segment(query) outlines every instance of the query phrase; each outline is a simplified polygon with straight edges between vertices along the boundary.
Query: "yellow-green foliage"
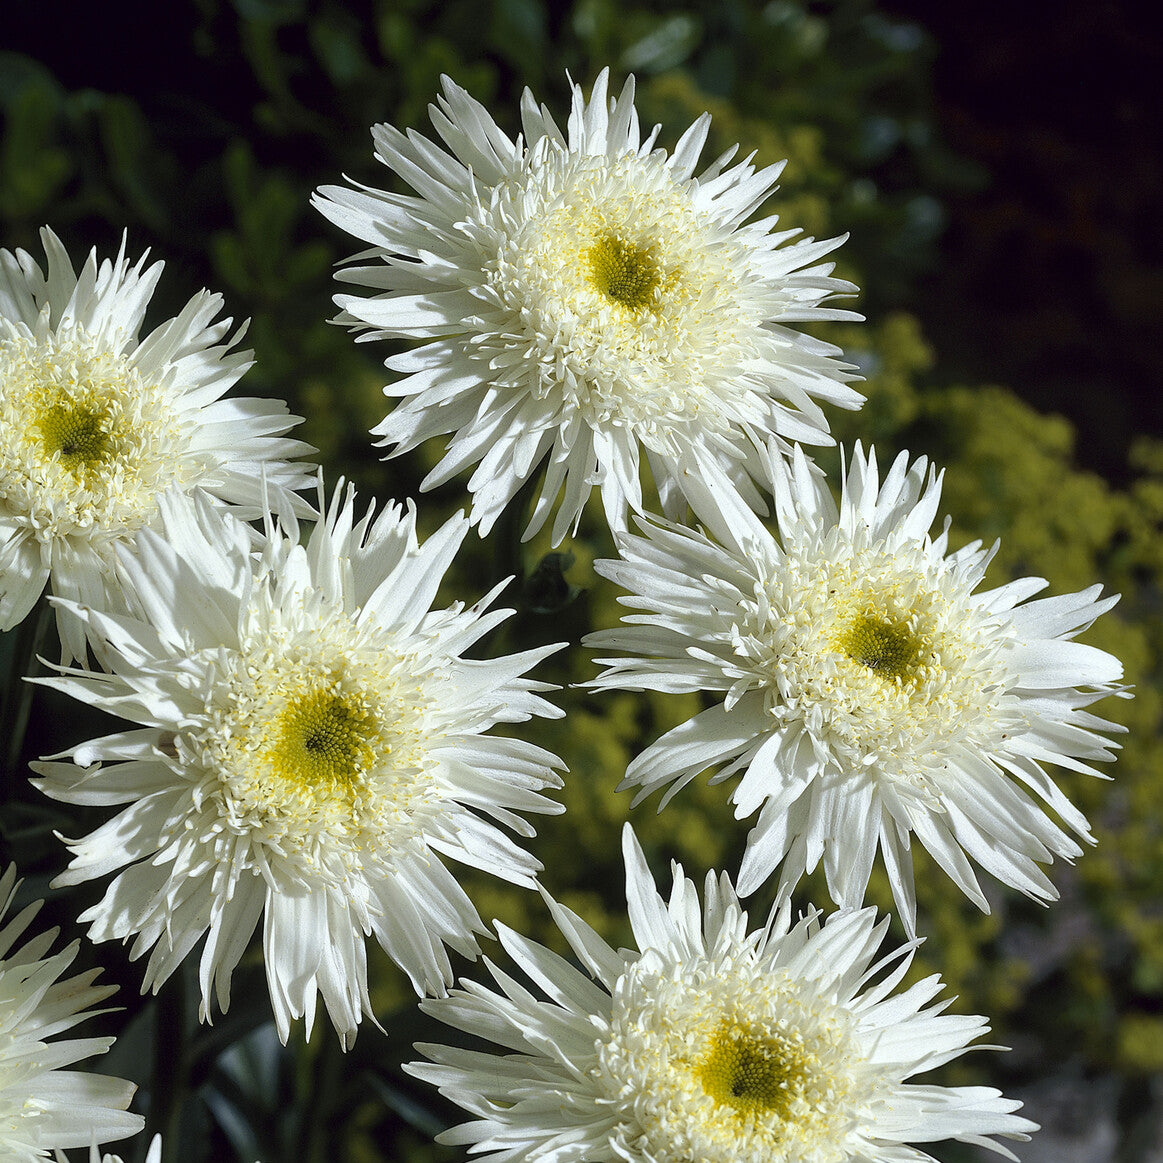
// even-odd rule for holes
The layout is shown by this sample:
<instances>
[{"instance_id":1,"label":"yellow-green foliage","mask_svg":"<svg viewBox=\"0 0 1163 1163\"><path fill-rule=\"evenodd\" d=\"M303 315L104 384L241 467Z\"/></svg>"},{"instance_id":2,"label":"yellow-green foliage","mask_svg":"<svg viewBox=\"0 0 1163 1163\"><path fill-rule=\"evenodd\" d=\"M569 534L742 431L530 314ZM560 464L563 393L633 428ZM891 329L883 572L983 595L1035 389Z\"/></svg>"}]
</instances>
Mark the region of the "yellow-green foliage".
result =
<instances>
[{"instance_id":1,"label":"yellow-green foliage","mask_svg":"<svg viewBox=\"0 0 1163 1163\"><path fill-rule=\"evenodd\" d=\"M753 163L757 168L786 162L777 195L771 200L771 207L779 213L782 227L797 227L808 235L823 236L831 229L830 203L819 191L822 185L833 183L835 176L824 156L821 130L810 125L777 123L765 118L747 117L728 101L713 98L700 91L685 72L672 72L653 78L640 87L637 103L644 124L660 123L666 132L663 146L672 146L680 130L706 111L713 116L704 161L718 157L726 151L737 147L736 162L755 151Z\"/></svg>"}]
</instances>

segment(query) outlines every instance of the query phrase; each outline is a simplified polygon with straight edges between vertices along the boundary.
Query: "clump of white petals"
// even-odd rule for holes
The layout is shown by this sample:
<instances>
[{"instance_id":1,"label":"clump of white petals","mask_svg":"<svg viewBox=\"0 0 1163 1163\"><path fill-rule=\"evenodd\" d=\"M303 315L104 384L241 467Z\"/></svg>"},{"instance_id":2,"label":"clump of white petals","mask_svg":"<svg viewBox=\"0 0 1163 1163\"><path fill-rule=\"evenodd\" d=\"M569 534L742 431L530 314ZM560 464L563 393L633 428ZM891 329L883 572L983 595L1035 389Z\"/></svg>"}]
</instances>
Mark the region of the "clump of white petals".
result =
<instances>
[{"instance_id":1,"label":"clump of white petals","mask_svg":"<svg viewBox=\"0 0 1163 1163\"><path fill-rule=\"evenodd\" d=\"M284 435L298 420L278 401L222 397L251 364L251 352L233 350L242 332L228 338L232 320L217 320L222 297L203 290L178 315L138 338L163 263L129 262L123 246L115 260L99 262L94 249L78 276L61 241L47 228L42 231L47 272L25 252L0 251L0 631L12 628L26 616L48 583L56 595L104 607L115 600L113 545L156 521L159 496L169 488L201 488L252 520L270 505L286 509L294 491L311 483L306 470L286 460L311 450ZM85 657L83 633L74 620L57 615L66 659Z\"/></svg>"},{"instance_id":2,"label":"clump of white petals","mask_svg":"<svg viewBox=\"0 0 1163 1163\"><path fill-rule=\"evenodd\" d=\"M616 528L643 505L638 466L643 449L667 512L680 506L684 466L696 454L716 460L758 506L761 502L750 481L765 471L757 450L768 440L831 443L821 402L852 409L861 403L837 349L792 329L792 322L859 317L820 303L856 289L818 261L844 240L788 242L799 230L773 232L776 217L748 221L773 191L782 165L757 170L749 159L731 166L732 150L695 175L711 121L705 114L684 133L670 156L640 130L631 77L618 97L610 97L604 69L587 101L576 84L565 133L526 90L521 107L523 135L511 141L481 105L448 79L430 117L446 151L417 133L382 124L372 129L378 157L416 191L415 196L330 186L320 191L315 204L332 221L374 248L338 276L375 294L337 296L345 320L369 338L421 340L386 363L401 376L384 393L404 399L373 432L400 454L430 437L451 434L447 453L421 487L432 487L473 464L471 519L485 534L524 482L545 468L527 537L543 525L557 503L554 544L575 527L594 483L599 487L608 520Z\"/></svg>"},{"instance_id":3,"label":"clump of white petals","mask_svg":"<svg viewBox=\"0 0 1163 1163\"><path fill-rule=\"evenodd\" d=\"M721 700L663 736L633 760L621 785L641 787L635 802L669 783L661 805L704 770L718 765L715 781L740 776L730 796L738 819L760 812L740 868L740 892L751 893L782 864L781 889L788 890L822 861L833 900L849 908L861 904L878 847L883 855L899 911L911 929L916 911L909 846L914 834L964 892L987 912L989 907L967 856L1005 883L1045 901L1057 895L1038 863L1075 858L1082 850L1037 802L1043 799L1069 828L1091 843L1087 822L1044 771L1048 762L1096 775L1092 762L1114 758L1103 732L1119 729L1084 710L1117 687L1122 671L1117 658L1071 640L1118 600L1091 590L1028 602L1047 582L1029 577L977 593L992 554L976 542L949 553L946 533L929 537L940 496L940 479L922 458L910 465L902 452L881 485L874 456L856 446L838 508L821 476L798 450L792 465L771 456L777 536L773 535L714 470L688 484L704 532L664 522L643 522L643 534L618 537L622 560L598 563L597 570L628 590L626 627L589 636L608 670L591 684L603 688L719 692Z\"/></svg>"},{"instance_id":4,"label":"clump of white petals","mask_svg":"<svg viewBox=\"0 0 1163 1163\"><path fill-rule=\"evenodd\" d=\"M822 923L815 911L793 924L788 904L752 932L728 876L707 873L701 910L696 887L676 864L669 902L659 895L633 831L624 830L628 910L637 950L615 950L573 912L547 898L555 920L588 976L554 953L498 924L500 943L548 1001L491 965L499 991L469 982L446 998L422 1002L424 1011L509 1053L426 1044L417 1047L431 1060L407 1066L475 1117L439 1137L499 1161L563 1160L572 1163L764 1163L781 1158L806 1163L880 1160L904 1163L931 1159L909 1143L958 1138L1012 1156L990 1136L1024 1139L1037 1125L1013 1113L1022 1105L986 1087L945 1087L907 1081L957 1057L989 1029L982 1017L945 1015L936 975L894 994L908 968L914 945L874 960L888 925L869 909L834 914Z\"/></svg>"},{"instance_id":5,"label":"clump of white petals","mask_svg":"<svg viewBox=\"0 0 1163 1163\"><path fill-rule=\"evenodd\" d=\"M97 1146L94 1144L90 1146L89 1163L123 1163L122 1157L116 1154L98 1152ZM144 1163L161 1163L162 1138L159 1134L155 1134L152 1139L145 1158ZM70 1163L62 1151L56 1150L55 1155L56 1163Z\"/></svg>"},{"instance_id":6,"label":"clump of white petals","mask_svg":"<svg viewBox=\"0 0 1163 1163\"><path fill-rule=\"evenodd\" d=\"M137 1088L130 1082L104 1075L61 1068L109 1050L113 1037L61 1038L57 1036L105 1010L93 1009L114 992L117 986L95 986L96 969L62 981L58 980L78 954L79 940L54 955L46 956L58 932L55 928L32 938L21 947L15 947L42 904L35 901L0 928L0 1158L18 1163L51 1158L51 1151L126 1138L142 1129L145 1120L126 1111ZM0 922L6 914L19 886L14 865L0 875Z\"/></svg>"},{"instance_id":7,"label":"clump of white petals","mask_svg":"<svg viewBox=\"0 0 1163 1163\"><path fill-rule=\"evenodd\" d=\"M500 587L469 608L430 609L438 586L469 526L457 515L422 545L417 542L414 510L392 505L357 519L353 492L339 493L301 546L297 528L270 527L258 552L249 529L200 498L163 497L161 532L143 531L119 556L130 613L126 617L74 606L110 675L71 671L45 682L142 726L71 749L72 762L37 763L38 786L54 798L81 805L127 805L95 833L70 843L74 859L57 883L75 884L120 870L103 900L82 916L93 940L136 938L131 957L151 951L143 987L157 989L204 936L200 962L203 1017L229 1004L231 975L261 918L268 985L281 1038L300 1016L311 1030L318 993L346 1046L364 1013L370 1015L364 938L371 935L406 972L418 992L442 992L454 977L445 946L474 957L481 919L440 857L444 855L531 888L539 864L497 825L527 837L534 831L522 814L561 811L542 791L560 785L556 757L529 743L485 734L492 726L559 712L536 694L548 685L522 676L557 646L481 661L460 656L512 612L488 609Z\"/></svg>"}]
</instances>

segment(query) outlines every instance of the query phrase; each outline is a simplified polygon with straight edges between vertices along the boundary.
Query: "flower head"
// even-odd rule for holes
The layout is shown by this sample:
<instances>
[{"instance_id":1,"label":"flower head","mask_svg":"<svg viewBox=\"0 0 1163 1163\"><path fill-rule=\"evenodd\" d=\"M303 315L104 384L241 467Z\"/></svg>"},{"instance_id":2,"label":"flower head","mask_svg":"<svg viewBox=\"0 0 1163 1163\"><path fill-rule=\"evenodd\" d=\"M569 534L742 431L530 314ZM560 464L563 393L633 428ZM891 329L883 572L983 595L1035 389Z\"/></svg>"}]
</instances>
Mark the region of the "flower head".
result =
<instances>
[{"instance_id":1,"label":"flower head","mask_svg":"<svg viewBox=\"0 0 1163 1163\"><path fill-rule=\"evenodd\" d=\"M352 492L336 498L302 547L296 529L271 528L260 554L253 555L249 529L201 499L170 495L162 500L162 532L145 531L120 554L128 617L75 607L112 673L71 672L44 681L142 726L70 750L73 761L37 764L42 790L65 802L127 806L96 832L71 844L74 858L59 883L78 883L122 868L102 901L83 915L93 940L136 937L132 957L152 948L144 985L158 987L205 933L200 963L204 1018L214 992L223 1012L229 1003L230 976L260 919L273 1012L284 1042L292 1019L305 1016L309 1031L319 992L344 1043L351 1041L362 1014L369 1013L364 935L372 935L422 991L442 991L453 978L445 945L472 957L481 923L466 894L439 858L445 855L530 887L539 864L492 821L527 836L534 830L519 813L561 810L540 792L559 783L552 755L528 743L484 734L494 725L558 712L535 693L548 686L521 676L554 646L477 662L460 656L511 611L486 611L500 587L470 608L430 609L436 590L468 527L459 515L420 546L413 511L392 506L356 519Z\"/></svg>"},{"instance_id":2,"label":"flower head","mask_svg":"<svg viewBox=\"0 0 1163 1163\"><path fill-rule=\"evenodd\" d=\"M500 993L473 983L421 1008L458 1029L504 1047L506 1055L435 1045L417 1046L432 1061L406 1067L476 1117L440 1136L498 1161L552 1160L573 1163L733 1163L879 1161L920 1163L931 1156L906 1144L954 1138L1010 1154L989 1136L1024 1139L1036 1125L1013 1113L1021 1105L988 1088L928 1086L906 1080L957 1057L988 1029L983 1017L943 1015L936 975L894 994L912 958L910 946L873 961L888 924L868 909L834 914L822 924L815 912L792 925L789 904L753 932L726 875L707 874L701 911L696 888L676 864L669 902L659 895L630 826L624 832L629 915L638 950L613 950L573 912L549 900L555 920L589 977L549 950L498 924L499 939L513 960L549 998L544 1001L507 974L493 969Z\"/></svg>"},{"instance_id":3,"label":"flower head","mask_svg":"<svg viewBox=\"0 0 1163 1163\"><path fill-rule=\"evenodd\" d=\"M474 463L472 520L485 534L524 481L546 466L527 537L540 528L563 493L553 526L554 544L575 526L595 482L612 526L623 526L627 507L642 511L639 458L643 449L668 512L681 500L682 466L694 450L718 460L760 505L749 478L764 471L756 450L767 440L830 443L820 401L854 409L860 401L837 349L798 333L788 323L858 317L820 304L830 296L855 290L818 261L843 240L786 242L799 231L773 232L775 217L747 221L773 190L781 165L756 170L749 159L730 167L733 149L695 176L710 124L706 114L687 130L669 156L640 132L632 78L614 99L603 70L588 101L576 85L566 133L527 91L520 107L524 136L512 142L479 103L449 80L431 118L447 152L417 133L380 124L373 131L378 157L417 191L414 196L328 186L315 203L332 221L371 246L375 264L349 267L339 277L376 293L336 297L346 319L371 338L404 338L423 342L386 363L403 376L384 391L403 400L373 432L401 453L429 437L451 433L447 454L421 487L433 486Z\"/></svg>"},{"instance_id":4,"label":"flower head","mask_svg":"<svg viewBox=\"0 0 1163 1163\"><path fill-rule=\"evenodd\" d=\"M1040 798L1076 833L1091 842L1087 822L1047 776L1046 762L1094 774L1093 761L1113 758L1102 732L1116 728L1083 709L1116 688L1122 667L1110 654L1070 640L1117 600L1098 597L1099 589L1027 602L1046 582L1028 578L976 593L992 554L976 542L950 554L945 534L928 536L940 497L940 478L902 453L880 485L875 458L856 447L839 507L800 451L791 466L772 456L777 539L710 468L688 487L706 533L659 522L618 540L622 561L599 563L598 569L629 591L630 627L593 634L589 644L617 655L599 660L609 667L593 686L721 693L722 700L662 737L631 762L622 786L641 786L638 799L669 783L663 802L709 766L720 765L716 780L742 775L731 795L738 819L760 811L739 872L740 891L752 893L782 862L782 888L790 888L822 859L832 899L844 906L860 905L878 847L883 853L899 912L910 927L916 917L909 842L913 833L965 893L987 912L988 906L967 855L1000 880L1040 900L1057 896L1038 863L1080 855L1081 848L1042 809Z\"/></svg>"},{"instance_id":5,"label":"flower head","mask_svg":"<svg viewBox=\"0 0 1163 1163\"><path fill-rule=\"evenodd\" d=\"M78 940L53 956L45 956L58 931L53 929L31 939L21 948L13 948L41 907L36 901L0 928L0 1159L22 1163L51 1158L51 1151L124 1138L142 1129L145 1120L126 1111L137 1087L130 1082L104 1075L60 1068L107 1051L115 1040L111 1037L57 1039L57 1035L104 1011L93 1008L115 991L116 986L94 986L98 970L57 981L78 954ZM18 889L15 866L10 866L0 878L0 922Z\"/></svg>"},{"instance_id":6,"label":"flower head","mask_svg":"<svg viewBox=\"0 0 1163 1163\"><path fill-rule=\"evenodd\" d=\"M285 460L311 449L284 435L297 421L280 401L222 397L250 365L250 352L231 350L239 336L224 340L232 320L216 320L222 298L203 290L176 316L137 338L163 264L129 263L123 247L114 261L98 262L95 249L77 276L59 238L47 228L41 232L47 258L47 274L24 252L0 251L0 630L10 629L25 617L48 583L56 595L100 606L109 604L115 544L157 520L159 494L170 488L202 488L251 520L272 504L285 509L293 491L311 483L306 470ZM84 634L75 620L57 615L66 659L85 657Z\"/></svg>"}]
</instances>

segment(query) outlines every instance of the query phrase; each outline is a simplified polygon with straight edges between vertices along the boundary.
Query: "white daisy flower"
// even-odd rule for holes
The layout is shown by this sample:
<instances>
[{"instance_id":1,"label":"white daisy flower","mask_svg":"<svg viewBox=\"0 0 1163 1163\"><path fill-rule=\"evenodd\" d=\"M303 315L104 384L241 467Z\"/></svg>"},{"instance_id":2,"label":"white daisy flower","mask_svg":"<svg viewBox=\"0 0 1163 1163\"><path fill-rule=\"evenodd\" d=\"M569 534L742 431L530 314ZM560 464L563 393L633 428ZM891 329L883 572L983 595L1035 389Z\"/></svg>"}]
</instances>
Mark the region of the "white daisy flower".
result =
<instances>
[{"instance_id":1,"label":"white daisy flower","mask_svg":"<svg viewBox=\"0 0 1163 1163\"><path fill-rule=\"evenodd\" d=\"M429 609L439 584L469 526L459 514L420 546L413 509L392 506L356 519L352 491L334 501L302 547L296 529L271 529L261 556L251 554L251 530L199 497L166 496L161 503L161 531L144 531L119 553L130 617L73 606L113 673L70 671L43 682L141 725L66 751L73 761L37 763L38 785L52 797L81 805L129 805L86 838L70 841L73 861L55 884L77 884L122 868L101 902L82 915L93 941L136 936L132 958L152 949L142 988L158 988L204 935L200 964L203 1018L208 1020L212 995L227 1010L231 975L261 917L267 978L278 1030L285 1043L293 1018L313 1023L318 992L346 1047L364 1014L370 1015L364 937L371 934L421 991L441 991L454 979L445 946L474 957L481 919L440 857L447 856L527 887L540 864L496 825L528 837L534 830L520 813L561 811L541 790L560 785L554 755L523 741L485 735L493 725L561 714L535 693L550 687L522 676L557 646L477 662L460 655L512 612L487 609L501 586L470 608Z\"/></svg>"},{"instance_id":2,"label":"white daisy flower","mask_svg":"<svg viewBox=\"0 0 1163 1163\"><path fill-rule=\"evenodd\" d=\"M792 465L772 454L777 539L711 468L687 487L706 534L667 523L643 523L643 535L618 538L623 561L600 562L597 570L628 590L629 627L591 634L588 644L618 656L598 659L610 668L591 685L607 688L721 692L722 700L663 736L633 760L621 786L641 786L635 802L669 783L661 804L708 767L719 766L715 781L741 775L730 796L740 820L759 811L739 873L739 891L749 895L782 863L781 891L822 862L835 903L853 908L862 902L876 850L881 849L899 913L912 932L916 911L909 846L913 833L960 888L984 911L989 907L967 856L1001 881L1043 901L1058 895L1037 864L1080 855L1079 845L1042 809L1041 799L1078 835L1093 844L1087 822L1045 773L1047 762L1097 776L1092 762L1114 758L1101 732L1120 729L1083 709L1116 688L1123 671L1116 657L1070 640L1118 600L1098 597L1100 589L1025 602L1047 582L1029 577L976 593L993 553L974 543L950 554L945 533L930 539L942 482L925 461L899 456L881 486L875 458L856 446L838 510L822 477L798 449Z\"/></svg>"},{"instance_id":3,"label":"white daisy flower","mask_svg":"<svg viewBox=\"0 0 1163 1163\"><path fill-rule=\"evenodd\" d=\"M726 875L707 874L701 911L696 887L676 864L669 903L659 895L630 826L624 832L629 916L638 950L614 950L573 912L547 898L555 920L589 977L552 952L498 924L498 934L506 951L549 1001L491 965L500 992L469 982L446 998L422 1002L424 1011L509 1053L423 1044L416 1048L433 1060L406 1066L475 1117L438 1137L494 1160L566 1163L761 1163L793 1159L800 1163L930 1161L926 1151L907 1145L954 1138L1013 1156L989 1136L1025 1139L1037 1125L1013 1113L1022 1105L987 1087L947 1087L906 1081L957 1057L989 1029L982 1017L941 1014L948 1002L930 1004L943 988L936 974L894 995L912 957L912 945L873 961L888 924L869 909L835 914L822 924L815 912L792 925L788 904L757 931L748 932L748 920Z\"/></svg>"},{"instance_id":4,"label":"white daisy flower","mask_svg":"<svg viewBox=\"0 0 1163 1163\"><path fill-rule=\"evenodd\" d=\"M448 78L431 120L447 151L417 133L382 124L372 130L378 158L416 191L415 196L326 186L314 202L330 220L373 247L355 258L375 262L346 269L338 277L377 293L335 298L362 337L419 340L420 344L385 361L401 377L384 391L403 400L373 432L399 454L436 435L452 434L446 455L420 487L433 487L473 463L471 519L485 535L524 482L546 467L527 537L543 526L562 491L552 532L555 545L576 525L593 485L598 485L610 525L623 526L627 507L641 512L640 448L669 513L680 502L681 466L693 448L722 462L757 505L762 503L749 480L763 471L755 450L768 438L831 444L819 401L854 409L862 402L837 348L800 334L789 323L860 317L820 303L855 286L830 276L834 264L818 262L844 239L787 243L799 230L773 231L776 217L747 221L772 192L782 164L756 170L749 159L730 167L733 149L694 176L711 121L705 113L684 133L671 156L654 146L659 126L643 139L634 105L633 77L612 100L603 69L587 102L577 85L565 134L527 90L520 106L524 136L510 141L482 106Z\"/></svg>"},{"instance_id":5,"label":"white daisy flower","mask_svg":"<svg viewBox=\"0 0 1163 1163\"><path fill-rule=\"evenodd\" d=\"M0 630L8 630L24 619L49 583L55 595L99 606L109 604L114 544L156 519L159 495L168 488L203 488L250 520L265 512L266 502L286 508L292 491L312 483L304 468L285 461L312 449L283 435L298 421L281 401L221 397L251 365L251 352L231 350L242 331L227 339L231 319L217 320L222 298L205 290L194 296L179 315L137 338L163 264L130 263L123 247L114 261L99 262L93 250L78 277L58 236L46 228L40 232L47 257L46 274L25 251L0 251ZM85 657L84 635L73 619L57 616L66 660Z\"/></svg>"},{"instance_id":6,"label":"white daisy flower","mask_svg":"<svg viewBox=\"0 0 1163 1163\"><path fill-rule=\"evenodd\" d=\"M97 969L58 982L78 954L79 940L52 956L45 957L59 930L51 929L14 948L42 905L38 900L0 928L0 1159L14 1163L51 1158L54 1150L125 1138L140 1131L145 1120L126 1111L137 1088L131 1082L91 1072L60 1069L109 1050L113 1037L56 1038L61 1033L106 1010L93 1009L116 990L116 986L94 986ZM5 915L19 887L13 865L0 876L0 922Z\"/></svg>"}]
</instances>

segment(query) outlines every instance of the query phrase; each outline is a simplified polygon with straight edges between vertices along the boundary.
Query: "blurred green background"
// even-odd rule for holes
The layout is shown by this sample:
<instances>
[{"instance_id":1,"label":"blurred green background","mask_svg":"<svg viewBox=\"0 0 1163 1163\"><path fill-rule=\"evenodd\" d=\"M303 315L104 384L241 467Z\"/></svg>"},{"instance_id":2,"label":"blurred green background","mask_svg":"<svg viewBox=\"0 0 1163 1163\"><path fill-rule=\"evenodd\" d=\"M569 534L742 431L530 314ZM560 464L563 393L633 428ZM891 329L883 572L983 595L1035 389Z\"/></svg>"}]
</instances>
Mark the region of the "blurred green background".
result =
<instances>
[{"instance_id":1,"label":"blurred green background","mask_svg":"<svg viewBox=\"0 0 1163 1163\"><path fill-rule=\"evenodd\" d=\"M1163 1151L1163 896L1160 577L1163 572L1163 396L1152 342L1159 321L1158 154L1146 150L1158 49L1136 32L1129 4L931 7L916 0L641 3L637 0L307 3L303 0L202 0L144 9L115 5L10 12L0 33L0 245L41 255L37 228L51 223L78 262L91 245L107 256L127 229L131 255L148 247L168 264L153 310L163 320L203 285L223 292L230 315L249 318L257 362L240 389L288 399L333 483L342 473L381 499L411 495L436 450L381 464L366 432L381 416L384 345L359 345L331 324L332 266L356 248L307 205L312 189L343 177L386 187L392 176L372 160L368 127L379 120L426 130L426 108L444 71L482 100L512 133L521 89L563 110L567 70L586 86L600 67L638 75L641 116L670 144L704 108L714 113L710 155L737 142L763 162L790 159L771 209L816 237L850 231L837 272L858 282L867 323L821 329L861 367L869 402L860 413L834 416L838 437L927 454L948 468L945 498L957 541L1002 538L993 579L1038 573L1059 593L1100 581L1125 597L1086 639L1122 657L1137 698L1098 708L1131 728L1111 784L1063 774L1060 782L1094 821L1099 848L1052 874L1064 899L1047 911L998 888L993 915L981 916L942 877L919 869L921 972L942 971L961 1010L987 1013L1012 1054L974 1056L944 1073L943 1082L988 1081L1025 1098L1046 1129L1019 1153L1027 1160L1148 1160ZM99 1068L139 1079L143 1102L174 1112L174 1159L454 1160L429 1140L455 1112L398 1070L416 1039L447 1040L419 1015L395 969L378 960L375 995L387 1033L368 1027L345 1059L327 1027L282 1051L270 1029L260 963L244 965L229 1016L197 1029L188 976L145 1003L122 950L82 948L122 984L123 1013L102 1020L122 1038ZM626 941L618 824L632 817L661 877L674 856L697 878L707 866L736 868L747 828L731 820L724 789L692 784L661 816L612 790L634 751L699 708L698 699L589 694L568 687L556 696L568 718L529 731L567 760L566 813L538 829L547 888L617 941ZM518 571L517 616L490 650L570 638L617 619L614 595L589 566L611 548L599 521L586 521L566 557L544 558L547 545L469 542L447 597L472 599L497 577ZM2 816L5 845L37 896L66 861L52 828L78 836L96 821L40 802L20 775ZM24 759L112 729L39 692ZM478 908L557 946L539 899L469 876ZM585 680L594 670L577 647L544 670L561 684ZM430 529L462 501L456 482L422 501L422 522ZM53 894L46 911L66 928L97 890ZM956 1143L935 1153L951 1161L977 1157ZM883 879L874 880L873 900L891 904ZM827 899L815 882L802 898Z\"/></svg>"}]
</instances>

